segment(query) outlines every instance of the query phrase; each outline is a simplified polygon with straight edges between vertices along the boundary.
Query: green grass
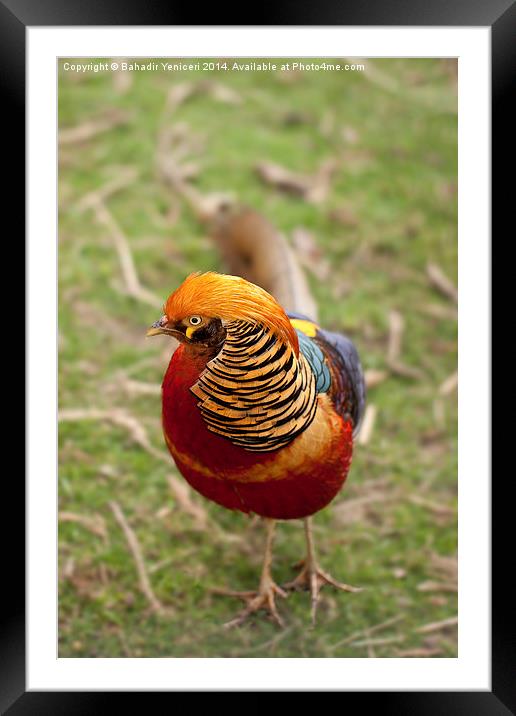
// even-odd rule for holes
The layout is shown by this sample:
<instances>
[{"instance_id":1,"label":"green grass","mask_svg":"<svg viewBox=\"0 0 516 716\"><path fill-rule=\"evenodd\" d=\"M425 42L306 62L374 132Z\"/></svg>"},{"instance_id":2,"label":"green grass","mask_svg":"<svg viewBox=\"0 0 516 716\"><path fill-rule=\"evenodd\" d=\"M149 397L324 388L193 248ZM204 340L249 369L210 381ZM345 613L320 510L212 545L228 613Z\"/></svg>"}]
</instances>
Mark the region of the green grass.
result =
<instances>
[{"instance_id":1,"label":"green grass","mask_svg":"<svg viewBox=\"0 0 516 716\"><path fill-rule=\"evenodd\" d=\"M347 485L331 506L316 517L316 536L322 564L338 578L367 588L361 594L340 594L325 588L316 629L310 630L308 594L294 594L278 606L288 625L283 633L262 614L237 630L226 632L219 625L233 616L241 604L209 593L208 585L248 589L257 585L264 534L262 526L192 495L207 511L214 529L201 530L175 499L166 480L176 469L141 447L124 429L104 420L60 423L59 511L99 520L106 532L96 534L79 522L60 521L60 656L289 657L394 657L400 650L427 649L430 656L457 656L456 629L422 634L416 628L456 615L456 591L426 591L429 582L451 581L437 566L437 557L453 559L456 553L457 415L456 394L439 397L439 387L457 366L457 325L453 317L435 318L425 310L429 305L448 311L451 303L431 286L425 274L427 262L437 263L454 282L457 274L456 199L457 122L455 81L449 62L437 60L374 60L367 64L391 78L395 87L387 90L361 73L303 74L287 82L270 73L138 73L125 93L115 90L112 74L59 75L59 127L76 127L115 108L129 113L128 121L87 141L63 147L59 156L60 409L124 409L146 427L152 447L162 449L159 396L127 394L119 376L159 386L167 361L165 340L144 341L145 329L160 311L125 295L119 262L109 230L77 205L84 195L103 186L128 166L138 171L135 181L105 202L130 243L141 283L164 300L191 270L223 269L220 257L189 210L162 181L156 168L156 142L164 127L183 122L203 145L195 157L202 167L195 183L201 192L225 191L263 213L286 234L301 226L310 231L332 267L326 281L308 275L324 327L345 331L355 340L365 369L385 369L389 310L400 310L405 320L402 360L424 372L420 380L392 376L369 391L368 402L377 406L377 418L370 442L357 448ZM326 201L317 207L264 186L252 168L263 158L309 175L329 156L341 161ZM138 538L156 597L171 610L164 616L153 615L139 587L134 561L108 503L117 500ZM166 93L176 83L212 78L239 93L241 104L233 106L200 93L171 113L165 110ZM278 526L273 574L280 583L294 576L290 565L303 556L303 532L299 521ZM400 619L373 635L385 644L357 646L369 629L395 617ZM331 219L331 211L346 208L354 219L344 226ZM179 215L172 221L169 211L179 205Z\"/></svg>"}]
</instances>

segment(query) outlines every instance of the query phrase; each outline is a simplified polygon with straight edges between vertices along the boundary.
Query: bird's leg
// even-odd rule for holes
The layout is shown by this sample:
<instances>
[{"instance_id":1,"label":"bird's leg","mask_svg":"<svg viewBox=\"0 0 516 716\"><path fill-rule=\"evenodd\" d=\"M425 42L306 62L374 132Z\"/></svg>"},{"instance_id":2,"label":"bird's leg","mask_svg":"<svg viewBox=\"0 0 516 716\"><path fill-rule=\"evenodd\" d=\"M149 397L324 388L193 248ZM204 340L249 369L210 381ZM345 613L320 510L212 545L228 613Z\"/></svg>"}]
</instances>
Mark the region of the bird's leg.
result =
<instances>
[{"instance_id":1,"label":"bird's leg","mask_svg":"<svg viewBox=\"0 0 516 716\"><path fill-rule=\"evenodd\" d=\"M305 560L300 563L304 566L299 575L292 581L284 585L284 589L300 590L309 589L311 593L311 607L312 623L315 624L317 605L318 605L320 589L325 583L343 591L350 592L361 592L362 588L351 586L347 584L341 583L336 580L319 566L317 561L312 530L312 519L309 517L304 520L307 549L307 555Z\"/></svg>"},{"instance_id":2,"label":"bird's leg","mask_svg":"<svg viewBox=\"0 0 516 716\"><path fill-rule=\"evenodd\" d=\"M273 580L271 574L272 552L272 547L276 521L272 519L266 519L266 545L262 571L258 591L236 591L220 589L212 589L211 591L215 593L242 598L246 602L246 606L243 611L230 621L223 625L227 628L238 626L244 622L250 615L261 609L266 609L278 624L282 628L284 624L277 610L275 603L275 595L279 595L286 598L287 594Z\"/></svg>"}]
</instances>

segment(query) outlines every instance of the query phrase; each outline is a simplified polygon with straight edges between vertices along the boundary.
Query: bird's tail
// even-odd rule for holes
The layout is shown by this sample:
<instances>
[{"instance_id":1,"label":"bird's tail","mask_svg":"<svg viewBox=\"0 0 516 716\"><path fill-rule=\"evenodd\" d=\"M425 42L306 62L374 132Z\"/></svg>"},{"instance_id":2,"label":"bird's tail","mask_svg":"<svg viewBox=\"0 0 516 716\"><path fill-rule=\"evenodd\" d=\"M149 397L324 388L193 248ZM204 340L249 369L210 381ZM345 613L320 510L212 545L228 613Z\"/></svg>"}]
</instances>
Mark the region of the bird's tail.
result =
<instances>
[{"instance_id":1,"label":"bird's tail","mask_svg":"<svg viewBox=\"0 0 516 716\"><path fill-rule=\"evenodd\" d=\"M273 295L286 311L304 314L313 320L317 320L317 305L310 291L306 278L294 252L283 235L259 213L251 209L241 207L229 207L217 212L210 222L210 234L219 247L228 271L259 285Z\"/></svg>"}]
</instances>

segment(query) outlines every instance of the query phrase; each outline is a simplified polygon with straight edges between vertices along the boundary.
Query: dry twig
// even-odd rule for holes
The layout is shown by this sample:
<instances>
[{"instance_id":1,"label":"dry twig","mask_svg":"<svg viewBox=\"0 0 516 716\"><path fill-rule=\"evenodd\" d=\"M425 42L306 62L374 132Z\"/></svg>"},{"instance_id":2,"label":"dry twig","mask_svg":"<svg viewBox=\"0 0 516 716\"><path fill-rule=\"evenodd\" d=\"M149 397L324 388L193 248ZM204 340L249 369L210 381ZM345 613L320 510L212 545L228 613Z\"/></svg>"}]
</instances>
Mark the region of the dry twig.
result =
<instances>
[{"instance_id":1,"label":"dry twig","mask_svg":"<svg viewBox=\"0 0 516 716\"><path fill-rule=\"evenodd\" d=\"M458 319L458 313L456 308L444 305L436 304L426 304L419 307L420 311L434 318L455 321Z\"/></svg>"},{"instance_id":2,"label":"dry twig","mask_svg":"<svg viewBox=\"0 0 516 716\"><path fill-rule=\"evenodd\" d=\"M106 542L108 538L108 535L105 522L101 515L96 514L92 516L88 515L82 515L65 511L60 511L58 515L59 522L71 522L79 524L95 535L100 537Z\"/></svg>"},{"instance_id":3,"label":"dry twig","mask_svg":"<svg viewBox=\"0 0 516 716\"><path fill-rule=\"evenodd\" d=\"M344 499L333 507L333 515L338 522L348 524L359 520L365 516L365 513L369 506L380 503L384 505L388 502L399 499L399 493L388 494L378 491L359 497L351 499Z\"/></svg>"},{"instance_id":4,"label":"dry twig","mask_svg":"<svg viewBox=\"0 0 516 716\"><path fill-rule=\"evenodd\" d=\"M440 621L429 623L418 628L415 631L419 633L430 633L438 631L454 626L458 624L458 617L454 617L448 618Z\"/></svg>"},{"instance_id":5,"label":"dry twig","mask_svg":"<svg viewBox=\"0 0 516 716\"><path fill-rule=\"evenodd\" d=\"M299 227L292 232L292 239L297 258L303 266L307 268L317 278L321 281L326 280L330 273L330 263L324 256L320 248L315 241L312 233L303 228Z\"/></svg>"},{"instance_id":6,"label":"dry twig","mask_svg":"<svg viewBox=\"0 0 516 716\"><path fill-rule=\"evenodd\" d=\"M162 301L155 295L141 285L137 272L128 240L113 216L105 204L104 200L116 192L133 182L137 175L134 170L128 169L118 177L99 189L84 196L78 203L79 210L91 209L94 213L97 221L107 229L114 243L118 256L127 293L134 298L157 308L162 308Z\"/></svg>"},{"instance_id":7,"label":"dry twig","mask_svg":"<svg viewBox=\"0 0 516 716\"><path fill-rule=\"evenodd\" d=\"M176 84L171 87L167 94L166 101L166 109L171 112L173 112L193 95L195 91L194 83L189 82L185 82Z\"/></svg>"},{"instance_id":8,"label":"dry twig","mask_svg":"<svg viewBox=\"0 0 516 716\"><path fill-rule=\"evenodd\" d=\"M206 529L208 522L208 516L205 510L198 504L193 501L191 497L191 492L186 483L178 480L171 475L167 475L167 480L170 488L179 506L192 517L193 517L199 529L203 530Z\"/></svg>"},{"instance_id":9,"label":"dry twig","mask_svg":"<svg viewBox=\"0 0 516 716\"><path fill-rule=\"evenodd\" d=\"M458 372L456 371L448 377L441 385L439 388L439 395L446 396L453 392L457 388L458 384Z\"/></svg>"},{"instance_id":10,"label":"dry twig","mask_svg":"<svg viewBox=\"0 0 516 716\"><path fill-rule=\"evenodd\" d=\"M241 104L242 100L241 96L233 89L221 83L209 79L196 82L185 82L172 86L168 93L166 107L168 111L176 111L182 104L199 95L204 94L219 102L234 105Z\"/></svg>"},{"instance_id":11,"label":"dry twig","mask_svg":"<svg viewBox=\"0 0 516 716\"><path fill-rule=\"evenodd\" d=\"M138 171L133 167L119 167L114 178L106 184L83 196L76 204L76 209L80 212L89 209L94 209L99 202L103 202L119 191L129 186L135 182L138 177Z\"/></svg>"},{"instance_id":12,"label":"dry twig","mask_svg":"<svg viewBox=\"0 0 516 716\"><path fill-rule=\"evenodd\" d=\"M113 73L113 88L116 93L120 95L126 94L130 90L133 84L134 73L126 69L122 69L122 61L128 58L111 58L119 63L119 69Z\"/></svg>"},{"instance_id":13,"label":"dry twig","mask_svg":"<svg viewBox=\"0 0 516 716\"><path fill-rule=\"evenodd\" d=\"M452 507L431 501L416 494L414 494L409 496L409 501L413 504L417 505L429 510L439 516L454 517L457 511Z\"/></svg>"},{"instance_id":14,"label":"dry twig","mask_svg":"<svg viewBox=\"0 0 516 716\"><path fill-rule=\"evenodd\" d=\"M160 130L157 140L156 163L161 174L174 186L193 179L199 174L200 168L198 164L189 157L200 153L203 147L203 142L198 136L193 134L187 125L182 122L171 126L166 125Z\"/></svg>"},{"instance_id":15,"label":"dry twig","mask_svg":"<svg viewBox=\"0 0 516 716\"><path fill-rule=\"evenodd\" d=\"M164 452L154 447L150 442L145 429L135 417L120 409L103 410L97 409L69 409L60 411L58 417L59 421L74 421L89 420L108 421L126 430L135 442L157 459L170 465L170 457ZM183 501L178 504L199 524L200 519L204 520L204 524L208 524L208 515L201 506L183 498ZM186 488L183 483L173 476L169 476L168 480L169 486L175 485L173 491L176 496L183 493Z\"/></svg>"},{"instance_id":16,"label":"dry twig","mask_svg":"<svg viewBox=\"0 0 516 716\"><path fill-rule=\"evenodd\" d=\"M239 105L243 102L241 96L232 88L219 82L211 80L203 80L198 83L197 88L200 93L205 93L213 99L219 102L232 105Z\"/></svg>"},{"instance_id":17,"label":"dry twig","mask_svg":"<svg viewBox=\"0 0 516 716\"><path fill-rule=\"evenodd\" d=\"M389 364L390 372L401 377L408 378L416 380L423 378L424 376L423 372L418 368L399 362L396 362Z\"/></svg>"},{"instance_id":18,"label":"dry twig","mask_svg":"<svg viewBox=\"0 0 516 716\"><path fill-rule=\"evenodd\" d=\"M405 617L402 615L398 615L367 629L356 632L342 640L328 647L331 652L340 647L354 642L361 637L372 635L372 634L387 628L401 621Z\"/></svg>"},{"instance_id":19,"label":"dry twig","mask_svg":"<svg viewBox=\"0 0 516 716\"><path fill-rule=\"evenodd\" d=\"M58 139L59 146L63 146L85 142L100 134L110 130L120 125L128 123L129 117L128 113L117 110L113 110L104 116L88 120L82 124L71 128L64 128L60 129Z\"/></svg>"},{"instance_id":20,"label":"dry twig","mask_svg":"<svg viewBox=\"0 0 516 716\"><path fill-rule=\"evenodd\" d=\"M366 387L369 389L375 387L381 383L388 377L388 373L385 371L371 369L364 371L364 376Z\"/></svg>"},{"instance_id":21,"label":"dry twig","mask_svg":"<svg viewBox=\"0 0 516 716\"><path fill-rule=\"evenodd\" d=\"M401 343L404 330L404 320L402 315L398 311L392 310L389 313L389 333L387 353L387 359L389 364L398 360L401 352Z\"/></svg>"},{"instance_id":22,"label":"dry twig","mask_svg":"<svg viewBox=\"0 0 516 716\"><path fill-rule=\"evenodd\" d=\"M298 196L313 204L320 204L326 199L330 189L332 177L338 166L335 159L327 159L312 176L298 174L284 167L269 161L261 161L256 166L257 175L266 183L284 192Z\"/></svg>"},{"instance_id":23,"label":"dry twig","mask_svg":"<svg viewBox=\"0 0 516 716\"><path fill-rule=\"evenodd\" d=\"M86 409L66 409L59 411L58 419L60 422L69 421L82 421L87 420L108 421L128 431L133 441L137 443L151 453L155 450L148 439L145 429L138 420L121 409L116 409L104 410L92 408Z\"/></svg>"},{"instance_id":24,"label":"dry twig","mask_svg":"<svg viewBox=\"0 0 516 716\"><path fill-rule=\"evenodd\" d=\"M451 556L445 556L432 552L430 556L430 563L434 570L442 577L457 582L457 576L458 568L457 555Z\"/></svg>"},{"instance_id":25,"label":"dry twig","mask_svg":"<svg viewBox=\"0 0 516 716\"><path fill-rule=\"evenodd\" d=\"M446 276L440 267L436 264L432 263L428 263L426 268L428 277L432 285L446 297L452 300L456 305L458 302L458 293L457 289L450 279Z\"/></svg>"},{"instance_id":26,"label":"dry twig","mask_svg":"<svg viewBox=\"0 0 516 716\"><path fill-rule=\"evenodd\" d=\"M110 501L109 504L116 520L122 529L131 553L134 559L139 579L140 587L142 592L147 599L152 609L155 613L164 614L164 607L155 595L152 589L143 558L142 552L136 535L128 523L119 504L114 501Z\"/></svg>"},{"instance_id":27,"label":"dry twig","mask_svg":"<svg viewBox=\"0 0 516 716\"><path fill-rule=\"evenodd\" d=\"M383 638L371 639L367 639L351 643L350 646L352 647L377 646L399 642L404 641L406 637L403 635L396 636Z\"/></svg>"},{"instance_id":28,"label":"dry twig","mask_svg":"<svg viewBox=\"0 0 516 716\"><path fill-rule=\"evenodd\" d=\"M156 383L149 383L131 379L124 375L121 375L119 379L119 385L122 390L128 394L136 396L139 395L148 395L157 396L161 395L161 386Z\"/></svg>"},{"instance_id":29,"label":"dry twig","mask_svg":"<svg viewBox=\"0 0 516 716\"><path fill-rule=\"evenodd\" d=\"M107 228L115 245L118 255L127 293L134 298L150 305L156 308L162 309L162 301L154 294L143 287L140 283L128 241L118 224L111 213L100 199L99 200L95 203L94 210L97 220Z\"/></svg>"},{"instance_id":30,"label":"dry twig","mask_svg":"<svg viewBox=\"0 0 516 716\"><path fill-rule=\"evenodd\" d=\"M187 161L187 157L199 151L201 147L198 139L194 139L185 125L179 124L171 128L163 127L158 136L156 159L157 169L162 179L169 184L172 188L190 207L200 223L210 223L222 212L234 205L235 201L231 195L222 193L212 193L204 195L197 189L187 182L195 176L198 169L197 165Z\"/></svg>"},{"instance_id":31,"label":"dry twig","mask_svg":"<svg viewBox=\"0 0 516 716\"><path fill-rule=\"evenodd\" d=\"M387 364L391 372L399 376L415 379L419 379L423 377L422 371L418 368L407 365L400 361L399 357L401 353L402 338L404 330L404 321L403 316L397 311L393 310L389 312L389 332L387 354Z\"/></svg>"},{"instance_id":32,"label":"dry twig","mask_svg":"<svg viewBox=\"0 0 516 716\"><path fill-rule=\"evenodd\" d=\"M423 592L457 592L457 582L439 582L431 580L426 581L421 583L417 586L418 591Z\"/></svg>"},{"instance_id":33,"label":"dry twig","mask_svg":"<svg viewBox=\"0 0 516 716\"><path fill-rule=\"evenodd\" d=\"M238 656L256 652L269 648L269 651L271 651L287 636L293 631L293 627L289 627L284 629L279 632L272 638L262 643L232 652L232 656Z\"/></svg>"},{"instance_id":34,"label":"dry twig","mask_svg":"<svg viewBox=\"0 0 516 716\"><path fill-rule=\"evenodd\" d=\"M362 424L358 438L358 445L367 445L371 439L377 414L377 409L375 405L369 404L366 408Z\"/></svg>"},{"instance_id":35,"label":"dry twig","mask_svg":"<svg viewBox=\"0 0 516 716\"><path fill-rule=\"evenodd\" d=\"M421 105L429 112L456 114L457 109L456 93L444 93L440 87L429 85L415 88L402 81L395 76L383 71L375 62L370 59L345 57L350 63L361 63L366 64L366 72L360 72L360 77L385 91L398 97L406 103L412 103Z\"/></svg>"},{"instance_id":36,"label":"dry twig","mask_svg":"<svg viewBox=\"0 0 516 716\"><path fill-rule=\"evenodd\" d=\"M415 648L403 650L399 650L395 652L394 656L402 658L407 657L421 658L428 657L437 656L442 653L441 649L437 648L432 648L418 647L420 648Z\"/></svg>"}]
</instances>

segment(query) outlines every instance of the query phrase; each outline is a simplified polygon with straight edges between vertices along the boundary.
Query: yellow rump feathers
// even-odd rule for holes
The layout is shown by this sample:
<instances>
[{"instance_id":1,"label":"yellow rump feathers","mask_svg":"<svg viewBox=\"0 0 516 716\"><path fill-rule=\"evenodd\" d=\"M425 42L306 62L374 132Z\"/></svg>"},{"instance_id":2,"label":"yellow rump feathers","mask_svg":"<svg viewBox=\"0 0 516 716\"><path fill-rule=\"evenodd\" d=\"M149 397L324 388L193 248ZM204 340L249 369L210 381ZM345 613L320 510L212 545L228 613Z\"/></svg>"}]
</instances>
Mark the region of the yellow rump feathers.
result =
<instances>
[{"instance_id":1,"label":"yellow rump feathers","mask_svg":"<svg viewBox=\"0 0 516 716\"><path fill-rule=\"evenodd\" d=\"M293 326L301 331L306 335L313 338L317 335L317 330L319 326L311 321L303 319L290 319Z\"/></svg>"},{"instance_id":2,"label":"yellow rump feathers","mask_svg":"<svg viewBox=\"0 0 516 716\"><path fill-rule=\"evenodd\" d=\"M192 274L169 296L163 310L170 321L179 321L192 315L197 315L220 319L224 322L243 321L264 325L285 342L289 343L298 356L299 347L297 334L284 310L274 298L262 288L240 277L212 272Z\"/></svg>"}]
</instances>

